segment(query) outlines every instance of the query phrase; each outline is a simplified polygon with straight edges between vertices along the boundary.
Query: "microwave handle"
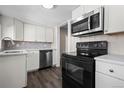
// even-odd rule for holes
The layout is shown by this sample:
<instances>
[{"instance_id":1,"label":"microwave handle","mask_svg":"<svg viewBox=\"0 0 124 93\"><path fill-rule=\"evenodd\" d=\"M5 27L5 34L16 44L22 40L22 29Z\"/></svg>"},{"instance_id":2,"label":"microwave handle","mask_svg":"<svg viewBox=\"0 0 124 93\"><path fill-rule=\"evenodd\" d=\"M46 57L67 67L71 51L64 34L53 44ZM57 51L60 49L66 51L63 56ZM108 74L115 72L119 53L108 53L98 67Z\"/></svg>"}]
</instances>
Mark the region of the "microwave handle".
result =
<instances>
[{"instance_id":1,"label":"microwave handle","mask_svg":"<svg viewBox=\"0 0 124 93\"><path fill-rule=\"evenodd\" d=\"M90 30L90 17L88 17L88 30Z\"/></svg>"}]
</instances>

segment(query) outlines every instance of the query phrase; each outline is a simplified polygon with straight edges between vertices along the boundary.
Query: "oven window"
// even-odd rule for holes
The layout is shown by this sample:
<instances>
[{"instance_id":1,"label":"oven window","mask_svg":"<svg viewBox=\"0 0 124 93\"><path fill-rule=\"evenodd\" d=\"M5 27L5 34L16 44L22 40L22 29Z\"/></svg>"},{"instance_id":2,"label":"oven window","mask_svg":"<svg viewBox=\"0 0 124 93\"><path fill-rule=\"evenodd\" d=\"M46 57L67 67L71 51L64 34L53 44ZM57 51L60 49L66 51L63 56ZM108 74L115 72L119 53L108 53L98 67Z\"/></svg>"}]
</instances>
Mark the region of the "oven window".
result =
<instances>
[{"instance_id":1,"label":"oven window","mask_svg":"<svg viewBox=\"0 0 124 93\"><path fill-rule=\"evenodd\" d=\"M84 83L82 82L83 80L83 76L84 68L79 67L75 65L68 63L66 63L66 71L71 78L80 83Z\"/></svg>"},{"instance_id":2,"label":"oven window","mask_svg":"<svg viewBox=\"0 0 124 93\"><path fill-rule=\"evenodd\" d=\"M100 25L100 14L98 13L95 14L90 17L90 29L94 29L99 27Z\"/></svg>"},{"instance_id":3,"label":"oven window","mask_svg":"<svg viewBox=\"0 0 124 93\"><path fill-rule=\"evenodd\" d=\"M72 33L82 32L83 31L88 30L88 18L86 18L82 20L73 24L72 25Z\"/></svg>"}]
</instances>

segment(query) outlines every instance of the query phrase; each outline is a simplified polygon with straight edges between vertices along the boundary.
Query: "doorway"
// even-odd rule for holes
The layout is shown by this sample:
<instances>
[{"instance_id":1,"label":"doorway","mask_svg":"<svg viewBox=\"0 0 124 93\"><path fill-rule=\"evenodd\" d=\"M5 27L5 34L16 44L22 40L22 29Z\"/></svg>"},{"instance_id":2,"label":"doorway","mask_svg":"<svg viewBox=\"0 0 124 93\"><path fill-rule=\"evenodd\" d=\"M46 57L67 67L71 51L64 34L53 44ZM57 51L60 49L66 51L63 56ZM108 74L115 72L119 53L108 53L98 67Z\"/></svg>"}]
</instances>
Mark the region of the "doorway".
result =
<instances>
[{"instance_id":1,"label":"doorway","mask_svg":"<svg viewBox=\"0 0 124 93\"><path fill-rule=\"evenodd\" d=\"M68 25L66 24L60 27L60 55L65 52L67 52L68 38Z\"/></svg>"}]
</instances>

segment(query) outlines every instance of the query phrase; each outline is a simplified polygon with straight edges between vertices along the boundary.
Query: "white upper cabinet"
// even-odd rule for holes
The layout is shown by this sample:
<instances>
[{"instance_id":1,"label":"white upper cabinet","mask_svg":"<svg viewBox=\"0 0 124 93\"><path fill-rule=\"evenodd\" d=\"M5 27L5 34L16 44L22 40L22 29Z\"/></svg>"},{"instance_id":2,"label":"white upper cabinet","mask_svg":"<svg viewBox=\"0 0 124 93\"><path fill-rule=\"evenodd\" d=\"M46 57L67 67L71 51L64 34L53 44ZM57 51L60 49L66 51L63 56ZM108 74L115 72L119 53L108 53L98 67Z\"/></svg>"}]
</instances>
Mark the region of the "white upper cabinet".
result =
<instances>
[{"instance_id":1,"label":"white upper cabinet","mask_svg":"<svg viewBox=\"0 0 124 93\"><path fill-rule=\"evenodd\" d=\"M24 41L35 41L35 25L28 24L24 24Z\"/></svg>"},{"instance_id":2,"label":"white upper cabinet","mask_svg":"<svg viewBox=\"0 0 124 93\"><path fill-rule=\"evenodd\" d=\"M84 13L84 6L82 6L84 5L80 6L74 10L72 12L72 19L75 19L82 16Z\"/></svg>"},{"instance_id":3,"label":"white upper cabinet","mask_svg":"<svg viewBox=\"0 0 124 93\"><path fill-rule=\"evenodd\" d=\"M28 41L43 42L53 42L53 29L49 27L41 26L34 25L25 23L26 24L22 24L24 23L16 19L10 17L4 16L0 16L1 31L2 31L0 34L0 38L2 35L2 38L7 37L9 37L13 39L13 40L22 41Z\"/></svg>"},{"instance_id":4,"label":"white upper cabinet","mask_svg":"<svg viewBox=\"0 0 124 93\"><path fill-rule=\"evenodd\" d=\"M87 13L92 11L100 7L100 5L84 5L84 12Z\"/></svg>"},{"instance_id":5,"label":"white upper cabinet","mask_svg":"<svg viewBox=\"0 0 124 93\"><path fill-rule=\"evenodd\" d=\"M54 33L52 28L46 28L46 42L53 42L53 35Z\"/></svg>"},{"instance_id":6,"label":"white upper cabinet","mask_svg":"<svg viewBox=\"0 0 124 93\"><path fill-rule=\"evenodd\" d=\"M9 37L13 39L14 39L14 19L6 16L1 16L1 24L2 28L1 26L2 32L2 38L5 37Z\"/></svg>"},{"instance_id":7,"label":"white upper cabinet","mask_svg":"<svg viewBox=\"0 0 124 93\"><path fill-rule=\"evenodd\" d=\"M93 11L93 10L98 8L99 7L101 6L99 5L82 5L80 6L74 10L72 12L72 19L75 19L82 16L83 14Z\"/></svg>"},{"instance_id":8,"label":"white upper cabinet","mask_svg":"<svg viewBox=\"0 0 124 93\"><path fill-rule=\"evenodd\" d=\"M42 42L53 42L53 29L48 27L39 26L28 24L24 24L24 41L29 41Z\"/></svg>"},{"instance_id":9,"label":"white upper cabinet","mask_svg":"<svg viewBox=\"0 0 124 93\"><path fill-rule=\"evenodd\" d=\"M105 34L116 33L120 32L124 32L124 6L122 5L112 5L114 6L110 5L112 6L105 6Z\"/></svg>"},{"instance_id":10,"label":"white upper cabinet","mask_svg":"<svg viewBox=\"0 0 124 93\"><path fill-rule=\"evenodd\" d=\"M43 42L45 42L45 27L40 26L36 26L36 41Z\"/></svg>"},{"instance_id":11,"label":"white upper cabinet","mask_svg":"<svg viewBox=\"0 0 124 93\"><path fill-rule=\"evenodd\" d=\"M24 31L23 28L24 30L23 24L24 23L16 19L14 19L15 29L15 40L23 41L24 39Z\"/></svg>"},{"instance_id":12,"label":"white upper cabinet","mask_svg":"<svg viewBox=\"0 0 124 93\"><path fill-rule=\"evenodd\" d=\"M9 37L13 39L14 40L24 41L23 40L23 22L20 21L10 17L5 16L1 16L1 26L2 34L2 38L5 37Z\"/></svg>"}]
</instances>

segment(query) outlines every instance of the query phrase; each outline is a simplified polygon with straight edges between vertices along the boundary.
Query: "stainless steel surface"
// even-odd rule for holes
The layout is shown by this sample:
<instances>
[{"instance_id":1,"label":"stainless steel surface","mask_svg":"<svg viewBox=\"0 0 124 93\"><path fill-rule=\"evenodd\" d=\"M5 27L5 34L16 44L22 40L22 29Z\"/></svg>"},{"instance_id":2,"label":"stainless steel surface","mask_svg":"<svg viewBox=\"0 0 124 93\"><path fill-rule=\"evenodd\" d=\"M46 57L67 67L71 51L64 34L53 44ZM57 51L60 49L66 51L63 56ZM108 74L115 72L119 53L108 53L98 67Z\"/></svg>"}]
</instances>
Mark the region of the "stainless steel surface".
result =
<instances>
[{"instance_id":1,"label":"stainless steel surface","mask_svg":"<svg viewBox=\"0 0 124 93\"><path fill-rule=\"evenodd\" d=\"M12 45L15 45L14 40L13 42L12 38L8 37L4 37L0 40L3 40L7 39L8 40L9 39L10 40Z\"/></svg>"},{"instance_id":2,"label":"stainless steel surface","mask_svg":"<svg viewBox=\"0 0 124 93\"><path fill-rule=\"evenodd\" d=\"M101 7L99 8L98 8L90 12L85 14L78 18L72 21L72 24L84 19L87 17L88 17L88 30L87 30L80 32L74 33L71 35L76 36L86 34L91 33L103 31L104 27L103 26L104 22L103 21L104 17L103 19L104 15L103 17L104 13L103 15L104 9L105 8ZM98 12L100 14L99 19L100 19L99 22L99 27L91 29L90 26L91 25L90 20L92 18L89 18L93 15L97 14Z\"/></svg>"},{"instance_id":3,"label":"stainless steel surface","mask_svg":"<svg viewBox=\"0 0 124 93\"><path fill-rule=\"evenodd\" d=\"M100 20L99 24L100 22L100 26L94 29L90 29L89 33L90 32L94 32L103 30L103 12L104 8L103 7L99 7L101 8L98 8L94 10L93 9L93 14L91 16L94 14L99 13L100 14L99 18L100 16L99 20L100 18L99 22Z\"/></svg>"},{"instance_id":4,"label":"stainless steel surface","mask_svg":"<svg viewBox=\"0 0 124 93\"><path fill-rule=\"evenodd\" d=\"M41 50L40 53L40 69L47 67L48 67L52 66L52 50Z\"/></svg>"}]
</instances>

